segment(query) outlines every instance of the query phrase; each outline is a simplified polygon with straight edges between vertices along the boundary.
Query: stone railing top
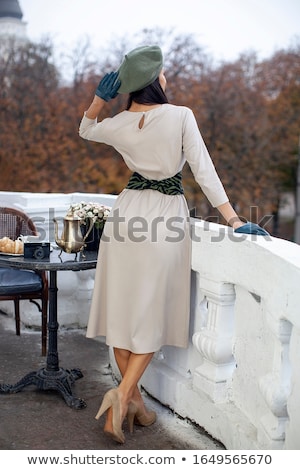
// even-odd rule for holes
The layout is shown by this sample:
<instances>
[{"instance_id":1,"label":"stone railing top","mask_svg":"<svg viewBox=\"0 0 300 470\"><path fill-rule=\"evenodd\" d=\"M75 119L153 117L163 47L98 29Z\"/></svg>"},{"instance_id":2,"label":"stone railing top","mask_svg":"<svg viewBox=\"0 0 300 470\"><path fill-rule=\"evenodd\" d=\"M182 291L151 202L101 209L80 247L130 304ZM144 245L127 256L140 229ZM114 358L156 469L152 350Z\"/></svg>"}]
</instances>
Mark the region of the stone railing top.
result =
<instances>
[{"instance_id":1,"label":"stone railing top","mask_svg":"<svg viewBox=\"0 0 300 470\"><path fill-rule=\"evenodd\" d=\"M70 204L84 200L88 200L92 201L97 200L106 201L108 205L112 203L117 196L108 194L73 192L75 193L40 193L18 192L0 192L0 205L10 205L24 210L25 211L29 209L31 210L35 208L64 207L68 207Z\"/></svg>"},{"instance_id":2,"label":"stone railing top","mask_svg":"<svg viewBox=\"0 0 300 470\"><path fill-rule=\"evenodd\" d=\"M200 228L202 236L211 241L211 243L217 243L223 239L219 234L224 234L224 237L230 241L236 241L241 238L246 244L245 246L249 246L254 243L260 247L296 266L296 267L300 268L300 246L296 243L283 239L270 236L270 237L248 235L242 234L236 234L231 227L225 226L224 225L211 222L207 222L195 219L195 226Z\"/></svg>"}]
</instances>

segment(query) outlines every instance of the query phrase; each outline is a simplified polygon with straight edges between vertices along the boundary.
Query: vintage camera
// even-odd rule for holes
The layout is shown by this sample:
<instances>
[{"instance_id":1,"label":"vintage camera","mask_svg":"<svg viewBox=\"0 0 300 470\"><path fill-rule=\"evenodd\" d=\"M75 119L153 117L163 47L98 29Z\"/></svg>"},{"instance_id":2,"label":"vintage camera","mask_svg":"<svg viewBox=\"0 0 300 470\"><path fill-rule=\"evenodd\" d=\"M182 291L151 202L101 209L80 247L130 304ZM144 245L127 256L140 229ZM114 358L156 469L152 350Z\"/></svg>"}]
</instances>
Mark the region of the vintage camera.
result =
<instances>
[{"instance_id":1,"label":"vintage camera","mask_svg":"<svg viewBox=\"0 0 300 470\"><path fill-rule=\"evenodd\" d=\"M39 260L46 259L44 258L49 258L50 254L50 243L48 242L34 242L26 243L25 241L24 246L24 258L33 258Z\"/></svg>"}]
</instances>

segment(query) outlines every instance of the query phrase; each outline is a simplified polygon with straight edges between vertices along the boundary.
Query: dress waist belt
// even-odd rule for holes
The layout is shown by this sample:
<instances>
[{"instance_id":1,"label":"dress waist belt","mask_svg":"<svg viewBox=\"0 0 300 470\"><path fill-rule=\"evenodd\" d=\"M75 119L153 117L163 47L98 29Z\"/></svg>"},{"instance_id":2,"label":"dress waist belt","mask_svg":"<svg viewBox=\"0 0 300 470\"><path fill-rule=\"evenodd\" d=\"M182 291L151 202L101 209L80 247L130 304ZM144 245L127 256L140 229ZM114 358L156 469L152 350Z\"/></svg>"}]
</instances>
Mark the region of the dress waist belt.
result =
<instances>
[{"instance_id":1,"label":"dress waist belt","mask_svg":"<svg viewBox=\"0 0 300 470\"><path fill-rule=\"evenodd\" d=\"M172 177L166 179L160 180L152 180L144 178L143 176L136 172L134 172L130 178L126 187L128 189L140 190L149 189L160 191L162 193L168 195L174 195L183 194L184 192L182 185L182 176L181 171Z\"/></svg>"}]
</instances>

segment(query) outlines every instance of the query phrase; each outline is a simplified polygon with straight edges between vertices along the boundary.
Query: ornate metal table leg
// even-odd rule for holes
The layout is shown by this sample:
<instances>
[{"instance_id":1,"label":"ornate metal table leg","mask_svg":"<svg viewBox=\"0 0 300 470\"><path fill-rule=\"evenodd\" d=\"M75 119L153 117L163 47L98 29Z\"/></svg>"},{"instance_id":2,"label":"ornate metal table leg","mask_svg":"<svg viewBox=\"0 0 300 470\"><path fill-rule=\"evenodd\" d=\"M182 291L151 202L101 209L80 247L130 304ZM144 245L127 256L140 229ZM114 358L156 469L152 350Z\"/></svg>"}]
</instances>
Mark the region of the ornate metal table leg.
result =
<instances>
[{"instance_id":1,"label":"ornate metal table leg","mask_svg":"<svg viewBox=\"0 0 300 470\"><path fill-rule=\"evenodd\" d=\"M41 369L36 372L30 372L14 385L6 384L0 384L0 393L17 393L27 386L34 385L41 390L55 390L59 392L65 400L66 404L72 408L78 409L82 409L86 407L85 401L80 398L77 398L72 395L71 387L75 381L83 376L79 369L66 370L62 369L54 373L52 372L47 372L47 369Z\"/></svg>"},{"instance_id":2,"label":"ornate metal table leg","mask_svg":"<svg viewBox=\"0 0 300 470\"><path fill-rule=\"evenodd\" d=\"M57 333L58 329L57 314L57 275L56 271L50 271L49 300L48 344L47 363L46 368L42 368L35 372L30 372L14 385L4 384L0 384L0 393L16 393L20 391L25 387L30 385L34 385L41 390L56 390L61 394L68 406L77 409L81 409L86 407L86 403L82 399L73 397L71 387L77 379L84 377L79 369L66 370L59 367L59 362L57 344Z\"/></svg>"}]
</instances>

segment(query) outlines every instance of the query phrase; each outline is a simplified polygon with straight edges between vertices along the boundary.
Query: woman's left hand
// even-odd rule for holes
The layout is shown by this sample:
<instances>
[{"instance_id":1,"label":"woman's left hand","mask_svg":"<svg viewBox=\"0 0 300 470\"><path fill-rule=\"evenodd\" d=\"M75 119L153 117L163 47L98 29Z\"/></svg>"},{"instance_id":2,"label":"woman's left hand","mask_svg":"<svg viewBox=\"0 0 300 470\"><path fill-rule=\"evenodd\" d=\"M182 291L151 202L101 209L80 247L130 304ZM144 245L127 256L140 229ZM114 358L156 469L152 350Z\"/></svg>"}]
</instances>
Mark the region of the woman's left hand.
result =
<instances>
[{"instance_id":1,"label":"woman's left hand","mask_svg":"<svg viewBox=\"0 0 300 470\"><path fill-rule=\"evenodd\" d=\"M250 222L248 222L243 225L235 229L234 230L235 233L253 234L257 235L268 236L271 235L264 229L257 224Z\"/></svg>"}]
</instances>

